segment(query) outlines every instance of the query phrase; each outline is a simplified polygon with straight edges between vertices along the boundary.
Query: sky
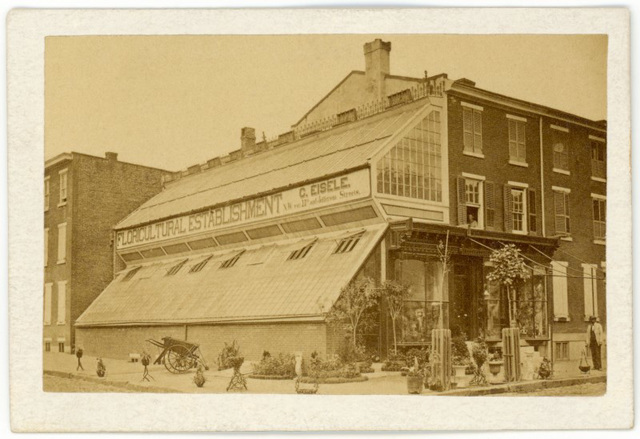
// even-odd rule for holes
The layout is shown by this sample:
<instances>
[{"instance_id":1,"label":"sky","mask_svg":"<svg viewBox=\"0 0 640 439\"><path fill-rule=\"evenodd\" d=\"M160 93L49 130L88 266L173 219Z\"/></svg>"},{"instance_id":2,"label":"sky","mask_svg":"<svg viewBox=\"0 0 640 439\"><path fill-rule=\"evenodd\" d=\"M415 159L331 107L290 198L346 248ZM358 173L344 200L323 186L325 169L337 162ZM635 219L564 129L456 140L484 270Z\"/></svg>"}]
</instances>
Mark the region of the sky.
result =
<instances>
[{"instance_id":1,"label":"sky","mask_svg":"<svg viewBox=\"0 0 640 439\"><path fill-rule=\"evenodd\" d=\"M469 78L480 88L555 108L594 120L606 119L606 79L607 37L596 35L382 35L200 36L101 36L47 37L45 43L45 159L71 151L103 156L106 151L118 152L120 160L175 171L240 148L241 127L254 127L259 141L264 133L268 139L285 132L352 70L364 70L363 44L376 38L391 42L391 74L423 78L425 70L430 74L447 73L450 79Z\"/></svg>"}]
</instances>

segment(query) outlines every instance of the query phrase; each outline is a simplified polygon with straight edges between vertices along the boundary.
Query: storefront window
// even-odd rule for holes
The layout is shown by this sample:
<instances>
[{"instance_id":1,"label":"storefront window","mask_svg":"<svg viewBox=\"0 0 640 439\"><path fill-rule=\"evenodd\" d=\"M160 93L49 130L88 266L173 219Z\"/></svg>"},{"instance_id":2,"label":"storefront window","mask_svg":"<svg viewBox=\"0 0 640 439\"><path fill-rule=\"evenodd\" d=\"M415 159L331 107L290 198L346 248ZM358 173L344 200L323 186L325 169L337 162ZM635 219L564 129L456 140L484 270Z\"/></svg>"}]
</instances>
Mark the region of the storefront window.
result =
<instances>
[{"instance_id":1,"label":"storefront window","mask_svg":"<svg viewBox=\"0 0 640 439\"><path fill-rule=\"evenodd\" d=\"M448 294L447 283L442 284L442 266L439 262L414 260L396 260L397 279L403 284L410 287L410 296L404 305L399 324L397 325L398 339L401 343L410 344L414 343L419 344L430 342L432 329L437 328L440 317L444 326L448 328Z\"/></svg>"},{"instance_id":2,"label":"storefront window","mask_svg":"<svg viewBox=\"0 0 640 439\"><path fill-rule=\"evenodd\" d=\"M544 338L548 337L547 308L546 276L545 269L537 268L532 270L531 277L525 282L519 286L516 294L517 308L517 320L522 338ZM501 329L509 326L508 307L508 301L505 288L501 288L498 283L485 281L486 323L485 331L487 339L501 339ZM485 272L491 271L491 267L487 266Z\"/></svg>"}]
</instances>

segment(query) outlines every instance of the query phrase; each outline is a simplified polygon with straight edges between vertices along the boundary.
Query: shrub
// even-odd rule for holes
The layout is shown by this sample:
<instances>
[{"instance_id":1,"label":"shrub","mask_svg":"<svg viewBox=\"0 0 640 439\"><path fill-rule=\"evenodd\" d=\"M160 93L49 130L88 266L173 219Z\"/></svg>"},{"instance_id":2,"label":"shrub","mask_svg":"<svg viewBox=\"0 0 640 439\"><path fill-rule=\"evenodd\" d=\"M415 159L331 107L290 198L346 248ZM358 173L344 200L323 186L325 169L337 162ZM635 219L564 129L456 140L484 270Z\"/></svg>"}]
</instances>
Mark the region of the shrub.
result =
<instances>
[{"instance_id":1,"label":"shrub","mask_svg":"<svg viewBox=\"0 0 640 439\"><path fill-rule=\"evenodd\" d=\"M233 367L229 360L231 358L238 357L240 352L239 345L235 339L231 344L225 342L225 346L221 351L218 357L218 362L219 370L227 369Z\"/></svg>"},{"instance_id":2,"label":"shrub","mask_svg":"<svg viewBox=\"0 0 640 439\"><path fill-rule=\"evenodd\" d=\"M253 375L271 376L275 376L293 378L295 375L295 357L290 354L284 354L280 353L278 356L264 355L261 361L253 365Z\"/></svg>"},{"instance_id":3,"label":"shrub","mask_svg":"<svg viewBox=\"0 0 640 439\"><path fill-rule=\"evenodd\" d=\"M452 340L452 361L453 365L460 366L468 366L471 362L470 355L465 341L465 337L463 333L462 335L454 337Z\"/></svg>"},{"instance_id":4,"label":"shrub","mask_svg":"<svg viewBox=\"0 0 640 439\"><path fill-rule=\"evenodd\" d=\"M352 378L359 377L360 373L356 367L355 363L345 363L338 355L334 355L326 360L322 360L315 352L311 357L306 373L307 376L322 378Z\"/></svg>"},{"instance_id":5,"label":"shrub","mask_svg":"<svg viewBox=\"0 0 640 439\"><path fill-rule=\"evenodd\" d=\"M418 363L420 368L424 368L427 363L428 365L429 359L429 351L425 349L412 348L406 352L405 357L405 362L408 367L414 367L414 358L418 358Z\"/></svg>"}]
</instances>

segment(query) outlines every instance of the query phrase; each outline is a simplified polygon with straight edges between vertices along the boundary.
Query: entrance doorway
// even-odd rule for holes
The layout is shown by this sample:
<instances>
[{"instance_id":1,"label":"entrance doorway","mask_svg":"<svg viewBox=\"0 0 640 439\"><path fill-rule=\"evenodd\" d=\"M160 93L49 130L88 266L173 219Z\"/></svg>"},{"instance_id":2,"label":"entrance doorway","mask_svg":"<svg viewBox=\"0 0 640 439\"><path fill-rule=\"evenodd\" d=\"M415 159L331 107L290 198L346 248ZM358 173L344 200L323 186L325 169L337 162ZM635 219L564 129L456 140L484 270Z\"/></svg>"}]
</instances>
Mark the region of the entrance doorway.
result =
<instances>
[{"instance_id":1,"label":"entrance doorway","mask_svg":"<svg viewBox=\"0 0 640 439\"><path fill-rule=\"evenodd\" d=\"M453 293L450 298L450 327L453 337L464 333L468 341L474 339L479 335L480 316L478 312L478 306L473 306L477 303L483 288L482 269L481 260L479 263L471 258L462 258L454 262L453 267L453 280L454 284Z\"/></svg>"}]
</instances>

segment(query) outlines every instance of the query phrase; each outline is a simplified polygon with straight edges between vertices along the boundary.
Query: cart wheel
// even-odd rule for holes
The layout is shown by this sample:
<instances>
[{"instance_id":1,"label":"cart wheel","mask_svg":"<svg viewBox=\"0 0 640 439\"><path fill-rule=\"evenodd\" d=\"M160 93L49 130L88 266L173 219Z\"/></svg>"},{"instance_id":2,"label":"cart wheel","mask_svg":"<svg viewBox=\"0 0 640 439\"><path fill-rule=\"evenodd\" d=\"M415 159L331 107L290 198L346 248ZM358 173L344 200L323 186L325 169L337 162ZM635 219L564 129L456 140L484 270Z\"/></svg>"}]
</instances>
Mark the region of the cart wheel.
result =
<instances>
[{"instance_id":1,"label":"cart wheel","mask_svg":"<svg viewBox=\"0 0 640 439\"><path fill-rule=\"evenodd\" d=\"M186 347L179 345L173 345L167 352L165 359L165 366L170 372L178 374L181 373L185 373L194 366L194 361L189 351Z\"/></svg>"}]
</instances>

